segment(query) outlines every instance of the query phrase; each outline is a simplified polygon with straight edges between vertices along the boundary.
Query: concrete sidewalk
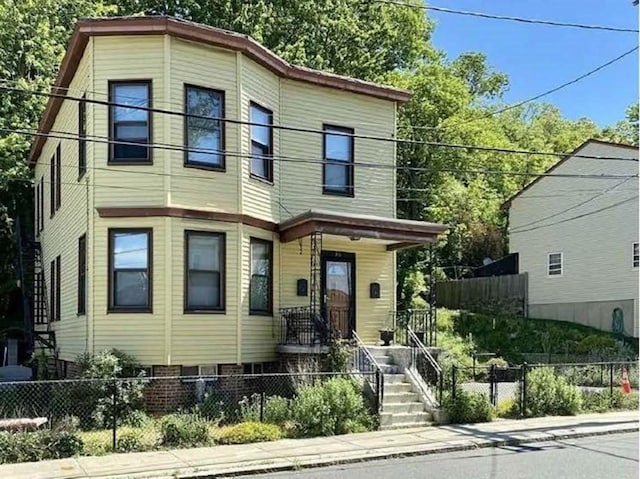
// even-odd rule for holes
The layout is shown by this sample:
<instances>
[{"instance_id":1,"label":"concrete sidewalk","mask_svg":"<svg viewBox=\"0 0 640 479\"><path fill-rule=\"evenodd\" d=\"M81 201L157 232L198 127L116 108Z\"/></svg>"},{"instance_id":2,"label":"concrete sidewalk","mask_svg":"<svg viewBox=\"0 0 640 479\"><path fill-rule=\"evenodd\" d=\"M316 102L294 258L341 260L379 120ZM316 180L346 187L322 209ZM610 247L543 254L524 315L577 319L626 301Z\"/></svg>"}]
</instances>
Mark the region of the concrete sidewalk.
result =
<instances>
[{"instance_id":1,"label":"concrete sidewalk","mask_svg":"<svg viewBox=\"0 0 640 479\"><path fill-rule=\"evenodd\" d=\"M639 415L637 411L562 417L550 417L520 420L501 420L491 423L380 431L340 436L304 439L287 439L274 442L140 453L116 454L100 457L86 457L0 466L0 477L16 479L127 478L194 478L219 477L340 464L387 458L455 451L460 450L597 435L637 431Z\"/></svg>"}]
</instances>

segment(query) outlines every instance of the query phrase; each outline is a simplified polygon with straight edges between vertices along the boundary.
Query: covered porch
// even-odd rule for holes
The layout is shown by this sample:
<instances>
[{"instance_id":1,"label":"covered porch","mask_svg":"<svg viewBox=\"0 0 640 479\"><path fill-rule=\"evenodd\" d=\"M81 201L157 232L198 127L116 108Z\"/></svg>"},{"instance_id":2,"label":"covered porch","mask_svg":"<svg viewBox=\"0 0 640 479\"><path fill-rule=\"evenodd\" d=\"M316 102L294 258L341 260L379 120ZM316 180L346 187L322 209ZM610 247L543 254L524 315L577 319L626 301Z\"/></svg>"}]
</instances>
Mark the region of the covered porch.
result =
<instances>
[{"instance_id":1,"label":"covered porch","mask_svg":"<svg viewBox=\"0 0 640 479\"><path fill-rule=\"evenodd\" d=\"M391 329L404 322L411 322L413 329L427 332L432 314L429 310L397 312L395 299L396 291L396 265L395 252L399 249L432 245L447 226L437 224L366 215L311 210L280 223L280 315L276 318L279 349L283 352L308 349L321 350L334 338L351 340L354 332L368 344L376 344L380 337L380 330Z\"/></svg>"}]
</instances>

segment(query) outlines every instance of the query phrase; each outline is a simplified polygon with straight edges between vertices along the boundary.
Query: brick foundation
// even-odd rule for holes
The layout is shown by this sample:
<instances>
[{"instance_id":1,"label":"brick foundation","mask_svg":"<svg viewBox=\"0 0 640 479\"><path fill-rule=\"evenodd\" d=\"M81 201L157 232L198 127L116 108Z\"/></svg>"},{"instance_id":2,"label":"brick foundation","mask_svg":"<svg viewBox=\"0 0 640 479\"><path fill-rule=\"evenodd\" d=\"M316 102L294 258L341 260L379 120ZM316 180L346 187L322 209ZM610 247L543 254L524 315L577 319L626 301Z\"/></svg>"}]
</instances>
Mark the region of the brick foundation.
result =
<instances>
[{"instance_id":1,"label":"brick foundation","mask_svg":"<svg viewBox=\"0 0 640 479\"><path fill-rule=\"evenodd\" d=\"M185 406L192 401L194 390L194 383L184 383L180 378L181 372L181 366L154 366L152 373L154 377L168 379L162 379L152 380L145 389L144 393L145 409L150 413L158 413L175 412L181 407Z\"/></svg>"}]
</instances>

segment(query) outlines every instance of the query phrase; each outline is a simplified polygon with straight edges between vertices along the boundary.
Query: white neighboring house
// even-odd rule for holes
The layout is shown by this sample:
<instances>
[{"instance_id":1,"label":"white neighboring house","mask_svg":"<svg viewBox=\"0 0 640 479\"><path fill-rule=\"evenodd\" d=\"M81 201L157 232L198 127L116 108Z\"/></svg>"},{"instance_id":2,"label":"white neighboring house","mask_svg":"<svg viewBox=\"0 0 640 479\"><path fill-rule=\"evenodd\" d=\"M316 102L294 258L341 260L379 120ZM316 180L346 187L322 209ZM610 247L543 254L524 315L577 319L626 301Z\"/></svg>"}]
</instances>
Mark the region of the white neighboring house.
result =
<instances>
[{"instance_id":1,"label":"white neighboring house","mask_svg":"<svg viewBox=\"0 0 640 479\"><path fill-rule=\"evenodd\" d=\"M564 320L583 324L603 330L618 332L622 329L626 335L639 336L638 306L639 296L638 148L595 140L588 140L547 171L556 175L620 175L628 178L613 178L539 177L507 201L504 206L509 208L509 234L510 252L519 254L519 273L528 273L528 316L534 318ZM604 159L581 158L574 155L608 157Z\"/></svg>"}]
</instances>

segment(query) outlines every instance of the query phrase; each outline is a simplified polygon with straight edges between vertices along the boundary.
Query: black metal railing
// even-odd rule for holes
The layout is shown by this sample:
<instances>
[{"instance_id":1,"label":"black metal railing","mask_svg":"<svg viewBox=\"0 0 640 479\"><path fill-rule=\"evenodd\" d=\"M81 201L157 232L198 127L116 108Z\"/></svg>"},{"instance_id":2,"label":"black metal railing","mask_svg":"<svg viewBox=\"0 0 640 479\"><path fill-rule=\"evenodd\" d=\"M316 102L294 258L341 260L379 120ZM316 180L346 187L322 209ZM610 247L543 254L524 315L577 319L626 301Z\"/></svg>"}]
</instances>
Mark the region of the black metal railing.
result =
<instances>
[{"instance_id":1,"label":"black metal railing","mask_svg":"<svg viewBox=\"0 0 640 479\"><path fill-rule=\"evenodd\" d=\"M413 330L414 334L420 339L422 343L428 346L435 346L436 340L435 310L429 309L408 309L410 310L390 311L390 321L393 326L395 336L394 341L398 344L409 346L408 328Z\"/></svg>"},{"instance_id":2,"label":"black metal railing","mask_svg":"<svg viewBox=\"0 0 640 479\"><path fill-rule=\"evenodd\" d=\"M284 308L280 309L280 333L279 344L289 344L311 346L327 346L332 338L344 339L351 339L352 314L353 310L348 307L337 307L323 308L318 312L313 313L309 306Z\"/></svg>"},{"instance_id":3,"label":"black metal railing","mask_svg":"<svg viewBox=\"0 0 640 479\"><path fill-rule=\"evenodd\" d=\"M365 381L374 395L374 403L377 411L381 412L383 408L384 386L384 375L380 366L354 330L351 335L355 343L355 348L353 349L352 364L353 369L359 374L363 376Z\"/></svg>"},{"instance_id":4,"label":"black metal railing","mask_svg":"<svg viewBox=\"0 0 640 479\"><path fill-rule=\"evenodd\" d=\"M409 327L407 333L411 350L411 369L417 373L419 377L427 387L432 389L424 391L427 394L433 393L438 405L442 403L443 381L443 372L436 360L430 353L423 343L420 337Z\"/></svg>"}]
</instances>

